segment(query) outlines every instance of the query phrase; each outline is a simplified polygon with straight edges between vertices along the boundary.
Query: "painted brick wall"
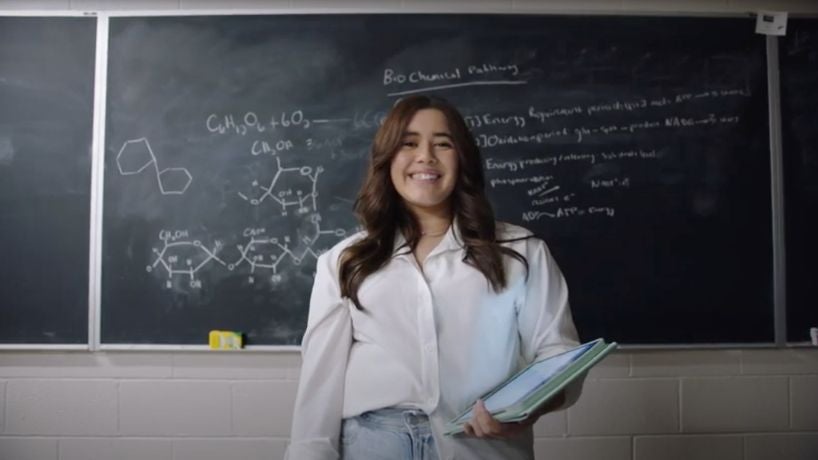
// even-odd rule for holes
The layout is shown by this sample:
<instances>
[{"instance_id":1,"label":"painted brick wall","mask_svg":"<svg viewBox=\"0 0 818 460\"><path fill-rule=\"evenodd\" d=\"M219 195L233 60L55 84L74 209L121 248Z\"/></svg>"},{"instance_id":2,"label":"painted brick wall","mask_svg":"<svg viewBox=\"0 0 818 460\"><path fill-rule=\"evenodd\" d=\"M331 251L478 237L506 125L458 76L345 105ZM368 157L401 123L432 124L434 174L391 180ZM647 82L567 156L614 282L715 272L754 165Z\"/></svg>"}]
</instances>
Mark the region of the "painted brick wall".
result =
<instances>
[{"instance_id":1,"label":"painted brick wall","mask_svg":"<svg viewBox=\"0 0 818 460\"><path fill-rule=\"evenodd\" d=\"M300 362L298 353L67 352L0 351L0 460L238 460L281 459L287 443ZM539 459L584 460L818 460L818 348L782 349L626 351L613 354L590 374L581 400L571 409L544 417L536 426L536 449ZM231 2L207 0L0 0L0 11L62 11L157 10L190 11L218 9L345 10L360 12L389 11L548 12L661 12L734 13L764 9L818 14L817 0L578 0L574 1L516 0L372 0L368 1L294 0L242 0Z\"/></svg>"},{"instance_id":2,"label":"painted brick wall","mask_svg":"<svg viewBox=\"0 0 818 460\"><path fill-rule=\"evenodd\" d=\"M296 353L4 352L0 354L0 458L5 460L142 459L170 460L281 459L286 446L300 360ZM539 459L614 460L758 460L765 459L816 460L818 452L818 349L758 350L619 351L595 368L587 380L582 399L571 409L544 417L536 426L536 448Z\"/></svg>"}]
</instances>

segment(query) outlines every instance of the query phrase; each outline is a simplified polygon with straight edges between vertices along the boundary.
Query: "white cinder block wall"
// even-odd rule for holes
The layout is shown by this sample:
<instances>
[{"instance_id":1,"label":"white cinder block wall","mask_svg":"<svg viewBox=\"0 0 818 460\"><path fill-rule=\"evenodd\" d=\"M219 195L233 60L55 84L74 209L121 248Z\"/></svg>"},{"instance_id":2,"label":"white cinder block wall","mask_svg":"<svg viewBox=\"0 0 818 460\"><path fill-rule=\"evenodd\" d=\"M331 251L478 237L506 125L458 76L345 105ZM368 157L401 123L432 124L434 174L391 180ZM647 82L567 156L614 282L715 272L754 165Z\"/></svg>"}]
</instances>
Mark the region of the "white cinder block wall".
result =
<instances>
[{"instance_id":1,"label":"white cinder block wall","mask_svg":"<svg viewBox=\"0 0 818 460\"><path fill-rule=\"evenodd\" d=\"M300 360L297 353L68 352L0 351L0 460L281 460L287 441ZM538 459L572 460L818 460L818 349L775 349L624 351L613 355L591 373L581 400L572 409L544 417L536 426ZM818 14L818 0L447 0L310 0L240 0L231 2L207 0L0 0L0 13L7 11L207 10L224 8L324 10L328 8L356 11L577 12L737 13L763 9Z\"/></svg>"}]
</instances>

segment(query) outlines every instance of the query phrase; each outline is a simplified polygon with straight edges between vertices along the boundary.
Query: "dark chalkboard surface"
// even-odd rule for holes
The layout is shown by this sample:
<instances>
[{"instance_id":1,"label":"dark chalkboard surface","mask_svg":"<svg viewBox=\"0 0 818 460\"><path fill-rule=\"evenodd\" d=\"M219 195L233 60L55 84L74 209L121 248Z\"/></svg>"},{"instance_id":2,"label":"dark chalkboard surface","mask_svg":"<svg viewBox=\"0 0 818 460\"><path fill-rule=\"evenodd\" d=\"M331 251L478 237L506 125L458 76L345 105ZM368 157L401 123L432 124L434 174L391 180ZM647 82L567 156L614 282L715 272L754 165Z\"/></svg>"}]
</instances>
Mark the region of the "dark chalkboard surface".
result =
<instances>
[{"instance_id":1,"label":"dark chalkboard surface","mask_svg":"<svg viewBox=\"0 0 818 460\"><path fill-rule=\"evenodd\" d=\"M787 301L787 340L792 341L806 341L810 339L809 327L818 327L818 267L815 262L818 258L818 174L818 61L818 19L801 19L789 21L787 36L780 39L780 68L785 197Z\"/></svg>"},{"instance_id":2,"label":"dark chalkboard surface","mask_svg":"<svg viewBox=\"0 0 818 460\"><path fill-rule=\"evenodd\" d=\"M482 148L491 197L499 218L529 227L548 241L569 282L574 316L583 338L601 337L632 344L773 342L770 184L764 38L753 34L753 22L745 19L446 15L319 15L311 16L262 16L114 18L110 19L102 285L102 343L204 344L209 329L245 331L251 344L298 344L304 328L316 255L356 229L350 210L365 164L368 147L380 118L400 95L426 91L446 97L462 109Z\"/></svg>"},{"instance_id":3,"label":"dark chalkboard surface","mask_svg":"<svg viewBox=\"0 0 818 460\"><path fill-rule=\"evenodd\" d=\"M94 87L94 54L97 20L89 18L0 17L0 252L4 260L0 267L0 344L87 344L88 338L89 237L91 149Z\"/></svg>"}]
</instances>

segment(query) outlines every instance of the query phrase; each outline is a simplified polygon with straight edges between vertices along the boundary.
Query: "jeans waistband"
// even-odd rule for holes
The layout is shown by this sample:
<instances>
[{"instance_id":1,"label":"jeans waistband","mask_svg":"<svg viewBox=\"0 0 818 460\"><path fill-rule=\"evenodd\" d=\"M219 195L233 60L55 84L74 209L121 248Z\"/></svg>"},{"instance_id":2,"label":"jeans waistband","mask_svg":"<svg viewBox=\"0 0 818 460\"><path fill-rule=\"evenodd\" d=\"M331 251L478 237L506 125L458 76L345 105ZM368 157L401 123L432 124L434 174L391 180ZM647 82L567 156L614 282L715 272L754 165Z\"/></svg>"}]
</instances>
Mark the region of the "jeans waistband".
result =
<instances>
[{"instance_id":1,"label":"jeans waistband","mask_svg":"<svg viewBox=\"0 0 818 460\"><path fill-rule=\"evenodd\" d=\"M431 427L428 415L421 410L417 409L396 408L392 407L365 412L356 417L361 423L371 426L392 431L402 432L413 431L421 433L431 431Z\"/></svg>"}]
</instances>

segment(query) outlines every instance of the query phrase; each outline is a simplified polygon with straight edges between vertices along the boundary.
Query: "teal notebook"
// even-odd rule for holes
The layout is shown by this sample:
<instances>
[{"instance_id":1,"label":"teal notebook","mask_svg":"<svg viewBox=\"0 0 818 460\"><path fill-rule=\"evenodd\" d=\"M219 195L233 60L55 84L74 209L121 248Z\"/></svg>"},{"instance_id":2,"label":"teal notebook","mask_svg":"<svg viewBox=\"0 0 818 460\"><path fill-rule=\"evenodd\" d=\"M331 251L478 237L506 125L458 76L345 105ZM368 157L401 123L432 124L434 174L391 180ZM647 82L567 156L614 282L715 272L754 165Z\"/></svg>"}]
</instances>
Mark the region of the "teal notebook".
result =
<instances>
[{"instance_id":1,"label":"teal notebook","mask_svg":"<svg viewBox=\"0 0 818 460\"><path fill-rule=\"evenodd\" d=\"M497 386L481 398L489 412L500 422L512 422L524 420L573 381L579 377L617 347L617 342L606 343L603 339L599 338L559 354L532 363L510 378ZM471 420L473 403L470 407L447 424L445 434L451 435L463 432L463 424Z\"/></svg>"}]
</instances>

